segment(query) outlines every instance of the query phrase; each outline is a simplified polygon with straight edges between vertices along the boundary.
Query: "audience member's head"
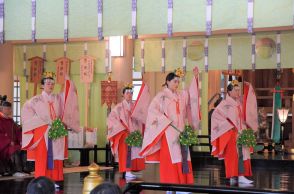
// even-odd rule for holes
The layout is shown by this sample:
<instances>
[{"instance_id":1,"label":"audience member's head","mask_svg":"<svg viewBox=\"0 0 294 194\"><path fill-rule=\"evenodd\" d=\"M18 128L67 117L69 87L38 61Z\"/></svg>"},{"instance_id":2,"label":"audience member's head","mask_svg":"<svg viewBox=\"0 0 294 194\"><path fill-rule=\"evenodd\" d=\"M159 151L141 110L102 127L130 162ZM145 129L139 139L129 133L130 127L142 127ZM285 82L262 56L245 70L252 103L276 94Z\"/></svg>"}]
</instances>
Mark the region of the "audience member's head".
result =
<instances>
[{"instance_id":1,"label":"audience member's head","mask_svg":"<svg viewBox=\"0 0 294 194\"><path fill-rule=\"evenodd\" d=\"M122 192L118 185L115 184L110 182L105 182L95 187L90 193L91 194L122 194Z\"/></svg>"},{"instance_id":2,"label":"audience member's head","mask_svg":"<svg viewBox=\"0 0 294 194\"><path fill-rule=\"evenodd\" d=\"M9 117L12 116L12 105L11 103L7 101L3 101L1 105L0 110L4 115L5 117Z\"/></svg>"},{"instance_id":3,"label":"audience member's head","mask_svg":"<svg viewBox=\"0 0 294 194\"><path fill-rule=\"evenodd\" d=\"M54 182L50 179L44 176L43 176L36 178L30 181L27 188L27 193L25 194L54 194L55 192L55 187Z\"/></svg>"}]
</instances>

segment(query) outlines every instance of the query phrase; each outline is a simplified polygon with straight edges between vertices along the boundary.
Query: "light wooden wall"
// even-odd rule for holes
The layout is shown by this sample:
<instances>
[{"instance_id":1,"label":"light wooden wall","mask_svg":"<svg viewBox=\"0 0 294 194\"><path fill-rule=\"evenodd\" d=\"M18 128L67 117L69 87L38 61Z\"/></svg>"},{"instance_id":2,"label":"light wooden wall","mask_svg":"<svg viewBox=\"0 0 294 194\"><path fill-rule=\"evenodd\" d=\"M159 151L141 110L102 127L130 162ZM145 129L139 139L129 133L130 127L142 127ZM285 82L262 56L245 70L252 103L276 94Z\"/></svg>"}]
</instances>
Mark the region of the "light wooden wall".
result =
<instances>
[{"instance_id":1,"label":"light wooden wall","mask_svg":"<svg viewBox=\"0 0 294 194\"><path fill-rule=\"evenodd\" d=\"M220 85L221 81L221 71L219 70L210 70L208 73L208 100L216 93L220 93L221 91ZM216 97L214 101L210 104L209 109L213 108L213 105L215 101L218 98Z\"/></svg>"},{"instance_id":2,"label":"light wooden wall","mask_svg":"<svg viewBox=\"0 0 294 194\"><path fill-rule=\"evenodd\" d=\"M112 57L112 80L118 81L118 101L119 103L122 99L122 89L125 83L132 83L132 67L133 47L133 40L129 39L126 37L124 37L124 56L122 57Z\"/></svg>"}]
</instances>

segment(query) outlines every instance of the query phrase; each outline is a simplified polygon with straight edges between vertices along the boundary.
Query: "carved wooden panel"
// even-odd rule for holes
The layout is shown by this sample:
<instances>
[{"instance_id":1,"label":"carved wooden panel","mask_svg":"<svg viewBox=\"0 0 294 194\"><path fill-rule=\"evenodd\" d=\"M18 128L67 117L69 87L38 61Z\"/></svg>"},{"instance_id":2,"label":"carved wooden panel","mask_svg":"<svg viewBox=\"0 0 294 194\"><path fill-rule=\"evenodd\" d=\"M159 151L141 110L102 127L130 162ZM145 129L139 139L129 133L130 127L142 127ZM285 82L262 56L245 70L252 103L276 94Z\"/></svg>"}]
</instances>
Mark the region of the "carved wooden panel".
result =
<instances>
[{"instance_id":1,"label":"carved wooden panel","mask_svg":"<svg viewBox=\"0 0 294 194\"><path fill-rule=\"evenodd\" d=\"M95 58L94 58L90 56L84 56L80 58L80 79L82 83L89 83L93 82L94 68L94 66Z\"/></svg>"},{"instance_id":2,"label":"carved wooden panel","mask_svg":"<svg viewBox=\"0 0 294 194\"><path fill-rule=\"evenodd\" d=\"M65 75L69 75L70 71L70 67L71 61L69 58L65 57L62 57L60 58L56 60L55 59L56 65L56 82L59 84L64 84L65 80Z\"/></svg>"},{"instance_id":3,"label":"carved wooden panel","mask_svg":"<svg viewBox=\"0 0 294 194\"><path fill-rule=\"evenodd\" d=\"M31 65L30 70L30 82L36 83L34 84L40 83L40 82L42 78L44 62L44 59L40 57L36 56L37 57L33 57L29 59L27 60L29 60Z\"/></svg>"}]
</instances>

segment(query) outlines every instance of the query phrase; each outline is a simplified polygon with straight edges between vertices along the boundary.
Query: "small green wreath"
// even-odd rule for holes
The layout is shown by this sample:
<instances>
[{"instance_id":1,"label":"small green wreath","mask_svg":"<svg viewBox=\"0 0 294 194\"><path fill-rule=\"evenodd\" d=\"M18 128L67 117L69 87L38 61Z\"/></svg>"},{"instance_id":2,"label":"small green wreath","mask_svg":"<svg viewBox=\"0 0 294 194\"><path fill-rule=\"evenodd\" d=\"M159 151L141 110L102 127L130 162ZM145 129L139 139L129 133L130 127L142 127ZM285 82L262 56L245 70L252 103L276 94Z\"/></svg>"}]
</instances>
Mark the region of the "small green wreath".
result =
<instances>
[{"instance_id":1,"label":"small green wreath","mask_svg":"<svg viewBox=\"0 0 294 194\"><path fill-rule=\"evenodd\" d=\"M179 141L181 145L189 146L194 145L199 143L199 140L195 132L190 125L186 125L184 131L180 133L179 137Z\"/></svg>"},{"instance_id":2,"label":"small green wreath","mask_svg":"<svg viewBox=\"0 0 294 194\"><path fill-rule=\"evenodd\" d=\"M240 145L247 147L255 147L257 143L256 140L256 136L255 138L254 132L253 130L249 128L250 129L245 129L241 131L241 134L240 132L237 140L237 144Z\"/></svg>"},{"instance_id":3,"label":"small green wreath","mask_svg":"<svg viewBox=\"0 0 294 194\"><path fill-rule=\"evenodd\" d=\"M138 130L135 131L130 133L125 140L125 143L129 146L136 147L140 147L142 146L143 138L141 132Z\"/></svg>"},{"instance_id":4,"label":"small green wreath","mask_svg":"<svg viewBox=\"0 0 294 194\"><path fill-rule=\"evenodd\" d=\"M54 120L53 121L51 125L51 129L50 127L48 135L50 139L55 140L61 137L68 136L68 132L65 127L60 118L58 118Z\"/></svg>"}]
</instances>

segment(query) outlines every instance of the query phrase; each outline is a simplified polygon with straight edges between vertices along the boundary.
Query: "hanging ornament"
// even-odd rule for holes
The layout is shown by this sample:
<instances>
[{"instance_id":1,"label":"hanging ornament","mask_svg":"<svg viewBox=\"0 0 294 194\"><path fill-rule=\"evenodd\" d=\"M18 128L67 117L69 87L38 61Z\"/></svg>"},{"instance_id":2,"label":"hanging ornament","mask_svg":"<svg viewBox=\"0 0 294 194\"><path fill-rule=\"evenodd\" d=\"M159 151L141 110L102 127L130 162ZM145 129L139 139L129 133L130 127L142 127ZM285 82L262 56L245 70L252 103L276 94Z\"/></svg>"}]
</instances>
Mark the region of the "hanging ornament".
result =
<instances>
[{"instance_id":1,"label":"hanging ornament","mask_svg":"<svg viewBox=\"0 0 294 194\"><path fill-rule=\"evenodd\" d=\"M101 81L101 105L106 104L108 108L108 113L110 113L111 109L111 105L117 103L117 89L118 85L117 81L114 81L109 80L105 81Z\"/></svg>"},{"instance_id":2,"label":"hanging ornament","mask_svg":"<svg viewBox=\"0 0 294 194\"><path fill-rule=\"evenodd\" d=\"M80 58L80 81L85 84L86 91L85 98L85 127L88 127L88 115L89 103L90 89L90 85L93 81L94 73L94 68L95 58L91 56L88 55L84 55L84 56ZM86 48L85 46L84 48Z\"/></svg>"},{"instance_id":3,"label":"hanging ornament","mask_svg":"<svg viewBox=\"0 0 294 194\"><path fill-rule=\"evenodd\" d=\"M36 56L29 59L27 60L29 60L31 64L30 71L30 82L34 83L34 93L32 94L36 95L37 93L37 86L41 81L43 73L44 61L44 59L38 56Z\"/></svg>"},{"instance_id":4,"label":"hanging ornament","mask_svg":"<svg viewBox=\"0 0 294 194\"><path fill-rule=\"evenodd\" d=\"M64 57L60 57L62 58L59 58L55 60L56 64L56 83L61 84L61 85L65 83L65 76L70 74L70 65L72 61L72 60L68 59L70 58Z\"/></svg>"},{"instance_id":5,"label":"hanging ornament","mask_svg":"<svg viewBox=\"0 0 294 194\"><path fill-rule=\"evenodd\" d=\"M188 46L187 51L187 55L189 59L193 61L197 61L203 58L204 56L204 46L202 42L197 40L195 40L191 42Z\"/></svg>"},{"instance_id":6,"label":"hanging ornament","mask_svg":"<svg viewBox=\"0 0 294 194\"><path fill-rule=\"evenodd\" d=\"M274 40L270 38L263 38L259 39L256 43L256 50L255 50L257 55L262 58L266 59L271 57L273 54L275 50L276 46L276 44Z\"/></svg>"}]
</instances>

